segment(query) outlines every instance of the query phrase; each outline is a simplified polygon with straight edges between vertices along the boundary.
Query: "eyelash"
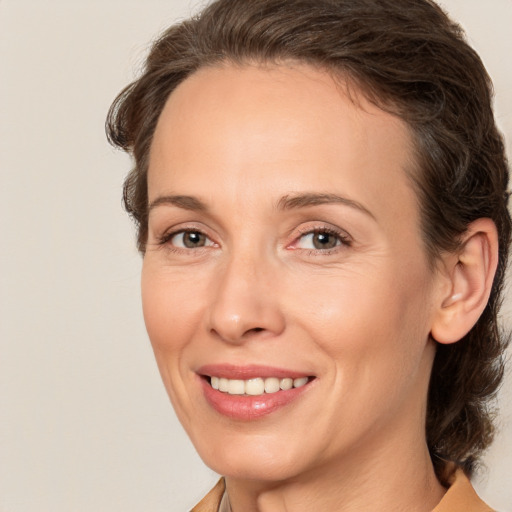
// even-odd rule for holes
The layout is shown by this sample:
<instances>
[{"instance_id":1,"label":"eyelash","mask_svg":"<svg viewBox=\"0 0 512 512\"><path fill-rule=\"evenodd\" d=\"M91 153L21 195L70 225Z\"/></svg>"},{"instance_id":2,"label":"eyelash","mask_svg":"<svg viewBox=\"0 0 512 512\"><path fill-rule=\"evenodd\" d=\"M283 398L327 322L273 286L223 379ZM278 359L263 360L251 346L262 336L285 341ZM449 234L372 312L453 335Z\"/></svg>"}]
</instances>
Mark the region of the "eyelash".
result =
<instances>
[{"instance_id":1,"label":"eyelash","mask_svg":"<svg viewBox=\"0 0 512 512\"><path fill-rule=\"evenodd\" d=\"M327 255L332 254L338 251L343 247L350 247L352 244L352 240L348 234L342 231L326 226L320 226L312 228L304 228L298 230L300 234L287 248L299 250L307 251L308 255ZM201 229L193 228L184 228L165 233L158 239L158 246L167 246L168 249L177 252L188 252L206 249L210 247L219 246L205 233ZM298 244L302 238L311 235L316 235L319 234L325 234L335 236L339 244L332 248L326 249L309 249L294 247L293 246ZM187 233L197 233L206 237L212 243L205 246L200 246L196 248L188 248L178 247L169 243L174 237L181 234L185 235Z\"/></svg>"}]
</instances>

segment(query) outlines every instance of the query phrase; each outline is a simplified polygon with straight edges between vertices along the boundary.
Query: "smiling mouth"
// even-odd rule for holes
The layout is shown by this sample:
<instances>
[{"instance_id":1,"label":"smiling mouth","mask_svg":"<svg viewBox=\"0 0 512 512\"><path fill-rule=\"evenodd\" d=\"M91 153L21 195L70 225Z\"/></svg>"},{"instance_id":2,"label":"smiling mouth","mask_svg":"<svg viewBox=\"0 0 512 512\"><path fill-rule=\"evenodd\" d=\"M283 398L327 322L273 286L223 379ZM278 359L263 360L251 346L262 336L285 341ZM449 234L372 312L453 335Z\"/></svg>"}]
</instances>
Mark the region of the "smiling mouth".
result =
<instances>
[{"instance_id":1,"label":"smiling mouth","mask_svg":"<svg viewBox=\"0 0 512 512\"><path fill-rule=\"evenodd\" d=\"M260 396L266 394L273 394L282 391L287 391L294 388L299 388L304 386L310 382L314 377L286 378L268 377L266 378L258 377L245 380L237 379L229 379L215 376L207 377L206 378L212 388L221 392L231 395Z\"/></svg>"}]
</instances>

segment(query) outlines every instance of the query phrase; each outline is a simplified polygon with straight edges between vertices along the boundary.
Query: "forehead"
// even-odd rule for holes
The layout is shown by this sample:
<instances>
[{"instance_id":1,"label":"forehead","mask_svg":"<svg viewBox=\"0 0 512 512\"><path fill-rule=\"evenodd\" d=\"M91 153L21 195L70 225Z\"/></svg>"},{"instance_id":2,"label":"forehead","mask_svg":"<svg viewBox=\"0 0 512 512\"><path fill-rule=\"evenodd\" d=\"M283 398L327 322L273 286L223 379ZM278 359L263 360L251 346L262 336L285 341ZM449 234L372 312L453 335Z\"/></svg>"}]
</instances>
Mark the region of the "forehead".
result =
<instances>
[{"instance_id":1,"label":"forehead","mask_svg":"<svg viewBox=\"0 0 512 512\"><path fill-rule=\"evenodd\" d=\"M251 65L242 66L226 65L200 70L180 84L170 96L159 119L151 149L148 183L150 200L158 193L191 192L182 189L193 185L197 194L211 196L217 184L223 195L250 201L248 190L257 192L266 187L268 191L285 192L300 192L307 188L321 193L336 190L378 210L382 209L395 216L408 206L416 218L416 199L406 172L413 167L413 143L409 128L401 119L380 109L369 101L355 88L333 78L329 73L301 64Z\"/></svg>"}]
</instances>

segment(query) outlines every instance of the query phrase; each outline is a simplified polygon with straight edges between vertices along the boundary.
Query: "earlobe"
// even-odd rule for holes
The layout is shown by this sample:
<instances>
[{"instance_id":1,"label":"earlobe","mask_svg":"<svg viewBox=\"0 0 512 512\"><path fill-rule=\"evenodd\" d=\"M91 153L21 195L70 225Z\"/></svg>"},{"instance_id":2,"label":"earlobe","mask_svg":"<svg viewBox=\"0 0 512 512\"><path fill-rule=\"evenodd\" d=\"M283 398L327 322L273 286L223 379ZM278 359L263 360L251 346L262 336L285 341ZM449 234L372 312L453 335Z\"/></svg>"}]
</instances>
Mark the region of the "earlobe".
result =
<instances>
[{"instance_id":1,"label":"earlobe","mask_svg":"<svg viewBox=\"0 0 512 512\"><path fill-rule=\"evenodd\" d=\"M431 330L432 337L440 343L447 344L456 342L466 335L475 324L485 308L491 291L498 260L498 238L495 224L491 219L483 218L472 222L463 236L461 247L457 253L446 255L444 264L449 280L449 286L444 289L450 291L440 298Z\"/></svg>"}]
</instances>

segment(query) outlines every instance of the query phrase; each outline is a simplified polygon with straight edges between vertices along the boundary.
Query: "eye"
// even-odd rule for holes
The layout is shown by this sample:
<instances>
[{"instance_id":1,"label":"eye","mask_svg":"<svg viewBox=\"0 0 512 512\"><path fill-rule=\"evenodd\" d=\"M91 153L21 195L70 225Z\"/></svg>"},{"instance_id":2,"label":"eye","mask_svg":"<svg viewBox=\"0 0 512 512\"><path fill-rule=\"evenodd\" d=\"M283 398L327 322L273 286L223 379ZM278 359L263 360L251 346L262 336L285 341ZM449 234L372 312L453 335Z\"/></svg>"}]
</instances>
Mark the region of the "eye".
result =
<instances>
[{"instance_id":1,"label":"eye","mask_svg":"<svg viewBox=\"0 0 512 512\"><path fill-rule=\"evenodd\" d=\"M174 247L186 249L192 249L205 247L214 245L214 242L210 239L203 233L199 231L191 230L184 230L169 234L166 241L170 242Z\"/></svg>"},{"instance_id":2,"label":"eye","mask_svg":"<svg viewBox=\"0 0 512 512\"><path fill-rule=\"evenodd\" d=\"M310 250L329 250L344 245L351 245L348 237L340 233L325 229L319 229L305 233L299 238L294 248Z\"/></svg>"}]
</instances>

